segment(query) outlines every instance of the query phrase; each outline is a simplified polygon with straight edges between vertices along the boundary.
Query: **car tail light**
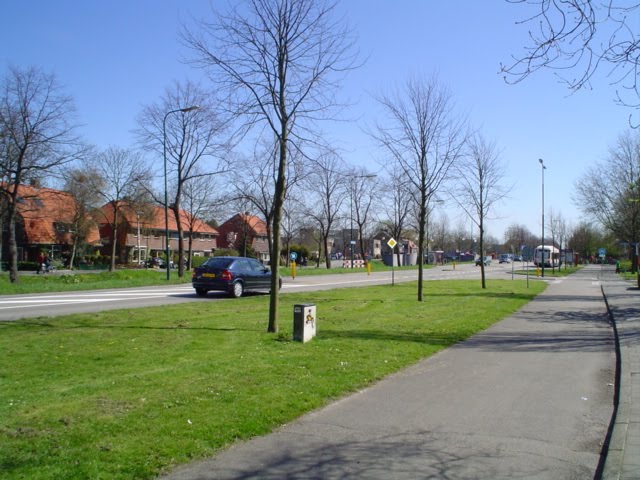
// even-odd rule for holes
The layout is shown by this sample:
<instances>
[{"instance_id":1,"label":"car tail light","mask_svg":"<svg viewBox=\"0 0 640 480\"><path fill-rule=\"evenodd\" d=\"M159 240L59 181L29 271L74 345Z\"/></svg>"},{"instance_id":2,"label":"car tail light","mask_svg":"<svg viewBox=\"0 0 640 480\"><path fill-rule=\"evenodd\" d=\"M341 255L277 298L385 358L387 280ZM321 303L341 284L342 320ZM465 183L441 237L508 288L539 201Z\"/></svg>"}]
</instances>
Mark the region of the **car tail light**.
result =
<instances>
[{"instance_id":1,"label":"car tail light","mask_svg":"<svg viewBox=\"0 0 640 480\"><path fill-rule=\"evenodd\" d=\"M223 270L220 276L221 279L227 281L228 281L232 280L233 276L233 273L229 270Z\"/></svg>"}]
</instances>

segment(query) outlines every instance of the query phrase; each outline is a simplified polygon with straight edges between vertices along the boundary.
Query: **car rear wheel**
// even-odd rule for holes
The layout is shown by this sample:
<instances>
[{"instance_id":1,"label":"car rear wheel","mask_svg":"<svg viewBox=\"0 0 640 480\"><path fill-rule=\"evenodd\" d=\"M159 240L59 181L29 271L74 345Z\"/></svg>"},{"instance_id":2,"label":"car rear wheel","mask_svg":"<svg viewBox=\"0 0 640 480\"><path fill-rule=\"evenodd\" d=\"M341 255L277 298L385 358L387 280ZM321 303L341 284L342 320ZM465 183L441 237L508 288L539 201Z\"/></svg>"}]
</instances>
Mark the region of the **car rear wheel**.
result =
<instances>
[{"instance_id":1,"label":"car rear wheel","mask_svg":"<svg viewBox=\"0 0 640 480\"><path fill-rule=\"evenodd\" d=\"M207 295L207 290L202 288L196 288L195 290L197 295L202 297Z\"/></svg>"},{"instance_id":2,"label":"car rear wheel","mask_svg":"<svg viewBox=\"0 0 640 480\"><path fill-rule=\"evenodd\" d=\"M231 294L233 297L238 298L242 296L244 292L244 287L242 283L243 282L235 282L232 287Z\"/></svg>"}]
</instances>

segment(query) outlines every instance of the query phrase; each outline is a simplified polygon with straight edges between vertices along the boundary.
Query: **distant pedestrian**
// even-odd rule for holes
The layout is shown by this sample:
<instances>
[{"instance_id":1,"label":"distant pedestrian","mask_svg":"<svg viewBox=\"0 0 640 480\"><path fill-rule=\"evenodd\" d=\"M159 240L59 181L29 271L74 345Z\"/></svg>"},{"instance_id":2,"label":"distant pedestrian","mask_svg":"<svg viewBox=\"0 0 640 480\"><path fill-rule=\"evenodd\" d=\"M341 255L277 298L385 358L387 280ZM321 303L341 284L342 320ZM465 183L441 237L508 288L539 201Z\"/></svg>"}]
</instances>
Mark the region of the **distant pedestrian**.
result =
<instances>
[{"instance_id":1,"label":"distant pedestrian","mask_svg":"<svg viewBox=\"0 0 640 480\"><path fill-rule=\"evenodd\" d=\"M616 274L620 273L620 261L618 260L617 259L615 264L616 266L616 271L615 269Z\"/></svg>"},{"instance_id":2,"label":"distant pedestrian","mask_svg":"<svg viewBox=\"0 0 640 480\"><path fill-rule=\"evenodd\" d=\"M37 274L40 274L41 271L44 271L44 257L42 253L43 252L39 253L39 254L37 258Z\"/></svg>"},{"instance_id":3,"label":"distant pedestrian","mask_svg":"<svg viewBox=\"0 0 640 480\"><path fill-rule=\"evenodd\" d=\"M43 264L44 266L44 273L45 273L49 272L51 264L51 262L49 256L46 254L44 254Z\"/></svg>"}]
</instances>

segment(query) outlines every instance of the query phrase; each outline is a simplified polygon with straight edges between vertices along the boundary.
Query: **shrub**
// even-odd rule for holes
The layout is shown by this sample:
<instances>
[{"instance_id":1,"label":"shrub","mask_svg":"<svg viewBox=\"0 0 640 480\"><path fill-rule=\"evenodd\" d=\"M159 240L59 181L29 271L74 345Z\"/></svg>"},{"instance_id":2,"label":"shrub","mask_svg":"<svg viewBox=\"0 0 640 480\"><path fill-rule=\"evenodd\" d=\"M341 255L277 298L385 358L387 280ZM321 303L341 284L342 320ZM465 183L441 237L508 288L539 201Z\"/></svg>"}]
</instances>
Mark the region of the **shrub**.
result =
<instances>
[{"instance_id":1,"label":"shrub","mask_svg":"<svg viewBox=\"0 0 640 480\"><path fill-rule=\"evenodd\" d=\"M38 264L39 263L35 262L23 261L25 262L18 262L18 270L23 271L37 271L38 269Z\"/></svg>"},{"instance_id":2,"label":"shrub","mask_svg":"<svg viewBox=\"0 0 640 480\"><path fill-rule=\"evenodd\" d=\"M192 268L195 268L200 266L210 257L198 256L194 256L193 258L192 256L191 264Z\"/></svg>"}]
</instances>

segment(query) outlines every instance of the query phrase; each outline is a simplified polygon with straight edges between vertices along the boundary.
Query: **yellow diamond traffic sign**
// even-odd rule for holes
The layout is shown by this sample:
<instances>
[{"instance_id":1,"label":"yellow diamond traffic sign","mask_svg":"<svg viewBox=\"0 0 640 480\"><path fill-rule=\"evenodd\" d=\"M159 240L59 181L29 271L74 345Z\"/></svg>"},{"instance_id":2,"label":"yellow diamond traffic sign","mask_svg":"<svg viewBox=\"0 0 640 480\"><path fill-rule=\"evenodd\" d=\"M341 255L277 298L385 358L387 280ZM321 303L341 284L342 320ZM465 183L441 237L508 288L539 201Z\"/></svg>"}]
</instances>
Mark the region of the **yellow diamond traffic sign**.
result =
<instances>
[{"instance_id":1,"label":"yellow diamond traffic sign","mask_svg":"<svg viewBox=\"0 0 640 480\"><path fill-rule=\"evenodd\" d=\"M394 238L390 238L387 244L392 250L397 244L396 240Z\"/></svg>"}]
</instances>

